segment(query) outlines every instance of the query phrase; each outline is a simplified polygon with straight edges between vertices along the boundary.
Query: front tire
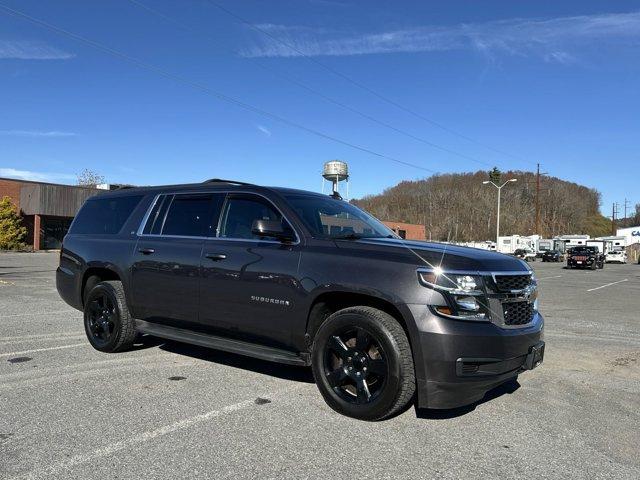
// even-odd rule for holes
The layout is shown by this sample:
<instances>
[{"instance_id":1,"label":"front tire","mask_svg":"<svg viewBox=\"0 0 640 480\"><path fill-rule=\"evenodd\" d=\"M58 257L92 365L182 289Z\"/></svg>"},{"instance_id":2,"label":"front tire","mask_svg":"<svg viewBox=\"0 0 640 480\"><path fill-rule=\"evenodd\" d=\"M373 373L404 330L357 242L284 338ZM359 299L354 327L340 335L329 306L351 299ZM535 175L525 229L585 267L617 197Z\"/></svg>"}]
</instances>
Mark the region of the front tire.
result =
<instances>
[{"instance_id":1,"label":"front tire","mask_svg":"<svg viewBox=\"0 0 640 480\"><path fill-rule=\"evenodd\" d=\"M403 410L412 399L415 392L415 376L413 359L409 342L404 330L392 316L380 310L365 306L344 308L334 313L321 325L314 339L312 353L312 367L316 383L327 404L339 413L362 420L375 421L387 418Z\"/></svg>"},{"instance_id":2,"label":"front tire","mask_svg":"<svg viewBox=\"0 0 640 480\"><path fill-rule=\"evenodd\" d=\"M88 294L84 307L84 322L86 335L92 346L97 350L109 353L129 350L133 346L136 335L134 320L131 316L127 306L123 286L120 281L104 281L95 285Z\"/></svg>"}]
</instances>

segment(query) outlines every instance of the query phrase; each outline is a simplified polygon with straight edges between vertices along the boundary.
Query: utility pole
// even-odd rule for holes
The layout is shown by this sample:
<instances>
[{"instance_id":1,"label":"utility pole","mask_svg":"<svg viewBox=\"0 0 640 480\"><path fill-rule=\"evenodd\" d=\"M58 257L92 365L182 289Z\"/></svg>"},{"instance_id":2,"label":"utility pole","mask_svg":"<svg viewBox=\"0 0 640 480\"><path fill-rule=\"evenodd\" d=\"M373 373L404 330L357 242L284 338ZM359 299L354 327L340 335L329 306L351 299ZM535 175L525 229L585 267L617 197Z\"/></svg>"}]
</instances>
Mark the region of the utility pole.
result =
<instances>
[{"instance_id":1,"label":"utility pole","mask_svg":"<svg viewBox=\"0 0 640 480\"><path fill-rule=\"evenodd\" d=\"M617 207L617 203L613 201L612 208L612 214L611 235L614 236L616 235L616 221Z\"/></svg>"},{"instance_id":2,"label":"utility pole","mask_svg":"<svg viewBox=\"0 0 640 480\"><path fill-rule=\"evenodd\" d=\"M537 163L536 184L535 208L535 230L534 234L540 235L540 208L539 204L540 188L540 163Z\"/></svg>"},{"instance_id":3,"label":"utility pole","mask_svg":"<svg viewBox=\"0 0 640 480\"><path fill-rule=\"evenodd\" d=\"M626 220L627 216L628 208L630 206L630 202L626 197L624 200L624 217Z\"/></svg>"},{"instance_id":4,"label":"utility pole","mask_svg":"<svg viewBox=\"0 0 640 480\"><path fill-rule=\"evenodd\" d=\"M534 234L541 235L540 218L540 202L541 180L541 175L547 174L547 172L540 172L540 163L537 163L536 180L535 210L535 230Z\"/></svg>"}]
</instances>

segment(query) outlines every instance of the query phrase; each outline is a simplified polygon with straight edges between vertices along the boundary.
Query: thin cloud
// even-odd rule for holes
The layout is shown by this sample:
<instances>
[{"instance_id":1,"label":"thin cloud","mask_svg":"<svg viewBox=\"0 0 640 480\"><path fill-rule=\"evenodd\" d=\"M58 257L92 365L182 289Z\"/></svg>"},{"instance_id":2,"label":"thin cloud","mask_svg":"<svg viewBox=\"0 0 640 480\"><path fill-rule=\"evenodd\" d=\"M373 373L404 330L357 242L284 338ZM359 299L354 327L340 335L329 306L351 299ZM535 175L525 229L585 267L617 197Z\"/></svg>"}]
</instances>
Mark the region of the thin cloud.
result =
<instances>
[{"instance_id":1,"label":"thin cloud","mask_svg":"<svg viewBox=\"0 0 640 480\"><path fill-rule=\"evenodd\" d=\"M262 125L256 125L256 128L263 134L268 137L270 137L272 136L272 132L266 127Z\"/></svg>"},{"instance_id":2,"label":"thin cloud","mask_svg":"<svg viewBox=\"0 0 640 480\"><path fill-rule=\"evenodd\" d=\"M393 53L439 52L457 50L471 50L488 55L503 54L514 56L536 56L548 62L565 63L574 63L577 57L571 51L587 47L600 47L606 44L636 46L640 44L640 11L629 13L588 15L547 19L515 19L478 23L461 24L452 26L423 26L398 30L360 35L348 35L305 27L267 24L263 26L272 35L295 49L262 35L254 37L254 43L239 53L246 57L344 56Z\"/></svg>"},{"instance_id":3,"label":"thin cloud","mask_svg":"<svg viewBox=\"0 0 640 480\"><path fill-rule=\"evenodd\" d=\"M74 54L61 50L38 41L10 40L4 40L0 39L0 59L40 60L64 60L74 58Z\"/></svg>"},{"instance_id":4,"label":"thin cloud","mask_svg":"<svg viewBox=\"0 0 640 480\"><path fill-rule=\"evenodd\" d=\"M5 136L37 137L72 137L78 135L74 132L56 131L45 131L23 130L0 130L0 135Z\"/></svg>"},{"instance_id":5,"label":"thin cloud","mask_svg":"<svg viewBox=\"0 0 640 480\"><path fill-rule=\"evenodd\" d=\"M54 182L61 182L76 181L76 175L48 172L43 172L24 170L20 170L12 168L0 168L0 177L10 178L33 181Z\"/></svg>"}]
</instances>

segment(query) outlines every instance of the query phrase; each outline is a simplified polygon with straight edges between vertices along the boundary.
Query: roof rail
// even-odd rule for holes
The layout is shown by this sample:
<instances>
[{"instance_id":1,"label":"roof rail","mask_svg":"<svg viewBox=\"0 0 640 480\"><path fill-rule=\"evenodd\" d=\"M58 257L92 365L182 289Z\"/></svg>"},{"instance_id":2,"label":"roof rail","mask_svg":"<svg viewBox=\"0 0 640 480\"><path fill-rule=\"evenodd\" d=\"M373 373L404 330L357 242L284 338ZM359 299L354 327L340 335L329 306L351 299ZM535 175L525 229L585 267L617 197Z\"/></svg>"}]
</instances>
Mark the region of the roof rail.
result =
<instances>
[{"instance_id":1,"label":"roof rail","mask_svg":"<svg viewBox=\"0 0 640 480\"><path fill-rule=\"evenodd\" d=\"M253 184L245 182L215 178L211 179L205 180L205 181L201 183L223 183L239 185L253 185Z\"/></svg>"}]
</instances>

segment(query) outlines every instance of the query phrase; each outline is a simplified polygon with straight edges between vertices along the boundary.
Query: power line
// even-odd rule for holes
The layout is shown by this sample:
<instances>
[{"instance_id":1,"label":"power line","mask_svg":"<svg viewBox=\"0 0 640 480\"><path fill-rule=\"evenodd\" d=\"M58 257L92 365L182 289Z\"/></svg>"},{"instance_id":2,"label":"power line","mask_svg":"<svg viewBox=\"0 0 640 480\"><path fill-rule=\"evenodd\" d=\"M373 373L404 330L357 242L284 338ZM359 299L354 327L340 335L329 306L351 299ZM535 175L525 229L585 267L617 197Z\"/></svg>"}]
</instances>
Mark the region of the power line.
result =
<instances>
[{"instance_id":1,"label":"power line","mask_svg":"<svg viewBox=\"0 0 640 480\"><path fill-rule=\"evenodd\" d=\"M448 127L425 116L395 101L347 75L305 53L293 45L272 34L266 30L252 23L248 20L233 12L212 0L207 0L207 2L221 11L258 32L265 35L313 63L383 101L409 114L441 129L451 134L499 154L532 164L536 163L492 147Z\"/></svg>"},{"instance_id":2,"label":"power line","mask_svg":"<svg viewBox=\"0 0 640 480\"><path fill-rule=\"evenodd\" d=\"M205 85L138 59L134 57L103 45L90 39L61 28L4 5L0 3L0 9L10 14L24 19L59 34L63 35L90 46L103 52L132 64L142 69L153 72L177 82L184 84L220 100L230 103L248 111L252 112L306 132L365 153L392 161L396 163L433 173L438 173L429 168L408 162L375 151L370 149L338 138L290 120L260 108L213 90Z\"/></svg>"},{"instance_id":3,"label":"power line","mask_svg":"<svg viewBox=\"0 0 640 480\"><path fill-rule=\"evenodd\" d=\"M331 97L274 68L268 66L254 58L248 58L254 63L263 69L274 74L288 82L293 84L321 98L326 101L358 115L368 120L395 132L439 150L486 166L493 167L493 164L475 158L440 145L396 127L384 121L363 112L357 109ZM163 13L136 0L129 0L130 2L170 23L174 24L184 30L212 40L208 35L196 30L182 22L174 19Z\"/></svg>"}]
</instances>

